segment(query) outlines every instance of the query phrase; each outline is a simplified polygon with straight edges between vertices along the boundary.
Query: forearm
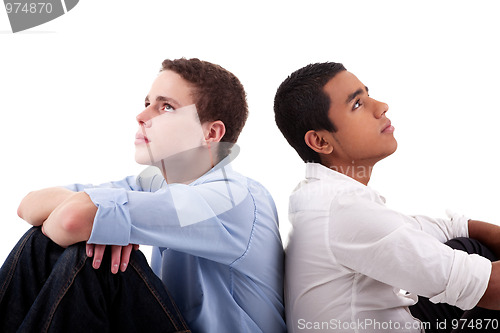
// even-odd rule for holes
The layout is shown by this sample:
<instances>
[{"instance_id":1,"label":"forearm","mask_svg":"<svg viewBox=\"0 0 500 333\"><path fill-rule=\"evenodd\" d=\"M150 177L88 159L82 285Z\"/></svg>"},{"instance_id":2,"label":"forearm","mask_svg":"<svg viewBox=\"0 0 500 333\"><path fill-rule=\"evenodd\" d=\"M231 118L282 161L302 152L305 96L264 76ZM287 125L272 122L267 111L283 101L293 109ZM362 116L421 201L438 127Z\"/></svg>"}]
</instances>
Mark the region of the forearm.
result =
<instances>
[{"instance_id":1,"label":"forearm","mask_svg":"<svg viewBox=\"0 0 500 333\"><path fill-rule=\"evenodd\" d=\"M468 225L469 237L477 240L487 247L500 259L500 226L493 224L488 223L475 220L469 220Z\"/></svg>"},{"instance_id":2,"label":"forearm","mask_svg":"<svg viewBox=\"0 0 500 333\"><path fill-rule=\"evenodd\" d=\"M49 237L53 241L59 245L65 247L79 242L88 240L91 234L94 220L97 211L97 207L93 203L85 192L74 193L55 208L43 224L42 229L45 235Z\"/></svg>"},{"instance_id":3,"label":"forearm","mask_svg":"<svg viewBox=\"0 0 500 333\"><path fill-rule=\"evenodd\" d=\"M490 277L487 288L484 294L477 305L484 308L492 310L500 310L500 261L492 262L492 269Z\"/></svg>"},{"instance_id":4,"label":"forearm","mask_svg":"<svg viewBox=\"0 0 500 333\"><path fill-rule=\"evenodd\" d=\"M31 192L23 198L18 208L18 216L29 223L35 226L39 226L46 220L56 207L69 197L75 193L62 187L54 187Z\"/></svg>"},{"instance_id":5,"label":"forearm","mask_svg":"<svg viewBox=\"0 0 500 333\"><path fill-rule=\"evenodd\" d=\"M484 222L473 220L469 220L469 237L477 240L487 247L500 259L500 226ZM487 288L484 294L478 304L481 307L494 310L500 310L500 261L492 262L492 269Z\"/></svg>"}]
</instances>

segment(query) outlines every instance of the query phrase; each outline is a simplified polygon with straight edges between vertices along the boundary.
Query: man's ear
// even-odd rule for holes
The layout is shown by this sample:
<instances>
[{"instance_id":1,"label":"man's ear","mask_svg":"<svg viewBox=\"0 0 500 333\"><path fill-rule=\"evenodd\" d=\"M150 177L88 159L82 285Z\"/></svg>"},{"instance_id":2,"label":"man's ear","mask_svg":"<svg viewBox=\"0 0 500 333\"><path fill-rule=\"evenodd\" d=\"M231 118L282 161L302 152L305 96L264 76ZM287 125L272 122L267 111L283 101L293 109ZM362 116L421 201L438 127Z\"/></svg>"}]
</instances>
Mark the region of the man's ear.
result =
<instances>
[{"instance_id":1,"label":"man's ear","mask_svg":"<svg viewBox=\"0 0 500 333\"><path fill-rule=\"evenodd\" d=\"M219 120L216 121L208 122L207 121L204 125L204 130L205 142L209 143L210 142L220 142L222 138L225 134L225 126L223 122Z\"/></svg>"},{"instance_id":2,"label":"man's ear","mask_svg":"<svg viewBox=\"0 0 500 333\"><path fill-rule=\"evenodd\" d=\"M331 154L333 151L333 147L331 143L327 140L329 132L325 130L316 131L314 130L310 130L305 134L304 139L306 144L317 153L327 155Z\"/></svg>"}]
</instances>

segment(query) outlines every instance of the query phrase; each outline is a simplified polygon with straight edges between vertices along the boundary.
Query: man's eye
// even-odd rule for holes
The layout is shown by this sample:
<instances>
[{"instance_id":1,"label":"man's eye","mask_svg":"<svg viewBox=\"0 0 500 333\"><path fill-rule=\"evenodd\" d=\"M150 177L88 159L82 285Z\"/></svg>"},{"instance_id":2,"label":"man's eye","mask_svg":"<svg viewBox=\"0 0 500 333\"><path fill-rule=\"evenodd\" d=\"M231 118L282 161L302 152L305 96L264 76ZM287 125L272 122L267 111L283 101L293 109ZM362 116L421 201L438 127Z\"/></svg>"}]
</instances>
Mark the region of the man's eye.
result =
<instances>
[{"instance_id":1,"label":"man's eye","mask_svg":"<svg viewBox=\"0 0 500 333\"><path fill-rule=\"evenodd\" d=\"M354 103L353 108L353 110L356 110L357 109L362 105L360 100L359 99Z\"/></svg>"},{"instance_id":2,"label":"man's eye","mask_svg":"<svg viewBox=\"0 0 500 333\"><path fill-rule=\"evenodd\" d=\"M167 112L172 112L176 110L169 104L164 104L166 105L162 106L161 110Z\"/></svg>"}]
</instances>

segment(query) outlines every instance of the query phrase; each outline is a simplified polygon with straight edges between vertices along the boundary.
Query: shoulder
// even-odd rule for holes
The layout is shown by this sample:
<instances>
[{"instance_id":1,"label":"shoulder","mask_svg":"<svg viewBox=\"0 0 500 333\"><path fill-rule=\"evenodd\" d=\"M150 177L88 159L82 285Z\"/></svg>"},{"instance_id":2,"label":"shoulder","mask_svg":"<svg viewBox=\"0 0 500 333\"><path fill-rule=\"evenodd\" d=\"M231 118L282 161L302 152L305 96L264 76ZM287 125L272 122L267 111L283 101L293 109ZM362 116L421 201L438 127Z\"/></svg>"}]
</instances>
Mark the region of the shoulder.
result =
<instances>
[{"instance_id":1,"label":"shoulder","mask_svg":"<svg viewBox=\"0 0 500 333\"><path fill-rule=\"evenodd\" d=\"M250 209L256 220L265 219L277 220L277 212L274 200L271 194L263 184L256 180L233 170L231 170L225 174L228 176L224 179L228 181L222 188L226 189L231 191L230 195L232 196L236 204L241 203L240 208L246 211Z\"/></svg>"}]
</instances>

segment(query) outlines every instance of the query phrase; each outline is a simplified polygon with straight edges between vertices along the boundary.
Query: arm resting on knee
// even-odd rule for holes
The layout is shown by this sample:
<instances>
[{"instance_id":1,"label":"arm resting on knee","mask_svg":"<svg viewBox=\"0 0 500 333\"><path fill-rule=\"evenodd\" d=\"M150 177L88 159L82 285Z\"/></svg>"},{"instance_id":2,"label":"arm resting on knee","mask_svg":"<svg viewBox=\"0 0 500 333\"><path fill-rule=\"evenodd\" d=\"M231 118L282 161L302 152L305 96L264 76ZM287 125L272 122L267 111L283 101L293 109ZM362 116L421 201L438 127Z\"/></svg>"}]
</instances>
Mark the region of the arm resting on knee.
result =
<instances>
[{"instance_id":1,"label":"arm resting on knee","mask_svg":"<svg viewBox=\"0 0 500 333\"><path fill-rule=\"evenodd\" d=\"M85 192L77 192L69 197L56 207L43 224L42 229L45 235L52 239L56 243L61 246L68 246L81 241L87 241L91 234L94 220L97 210L97 208Z\"/></svg>"},{"instance_id":2,"label":"arm resting on knee","mask_svg":"<svg viewBox=\"0 0 500 333\"><path fill-rule=\"evenodd\" d=\"M487 289L477 305L480 307L493 310L500 310L500 261L492 262L492 269Z\"/></svg>"},{"instance_id":3,"label":"arm resting on knee","mask_svg":"<svg viewBox=\"0 0 500 333\"><path fill-rule=\"evenodd\" d=\"M477 240L487 247L495 254L497 258L500 258L500 226L493 224L479 221L475 220L469 220L468 227L469 233L469 237Z\"/></svg>"},{"instance_id":4,"label":"arm resting on knee","mask_svg":"<svg viewBox=\"0 0 500 333\"><path fill-rule=\"evenodd\" d=\"M500 226L480 221L470 220L468 225L469 229L469 237L479 241L490 249L496 256L500 258ZM478 304L478 306L488 309L496 310L500 310L500 261L492 262L492 269L487 289Z\"/></svg>"},{"instance_id":5,"label":"arm resting on knee","mask_svg":"<svg viewBox=\"0 0 500 333\"><path fill-rule=\"evenodd\" d=\"M32 225L36 226L40 226L48 217L56 207L69 197L75 193L67 189L59 187L50 188L34 191L29 193L24 197L19 206L17 212L18 216Z\"/></svg>"}]
</instances>

